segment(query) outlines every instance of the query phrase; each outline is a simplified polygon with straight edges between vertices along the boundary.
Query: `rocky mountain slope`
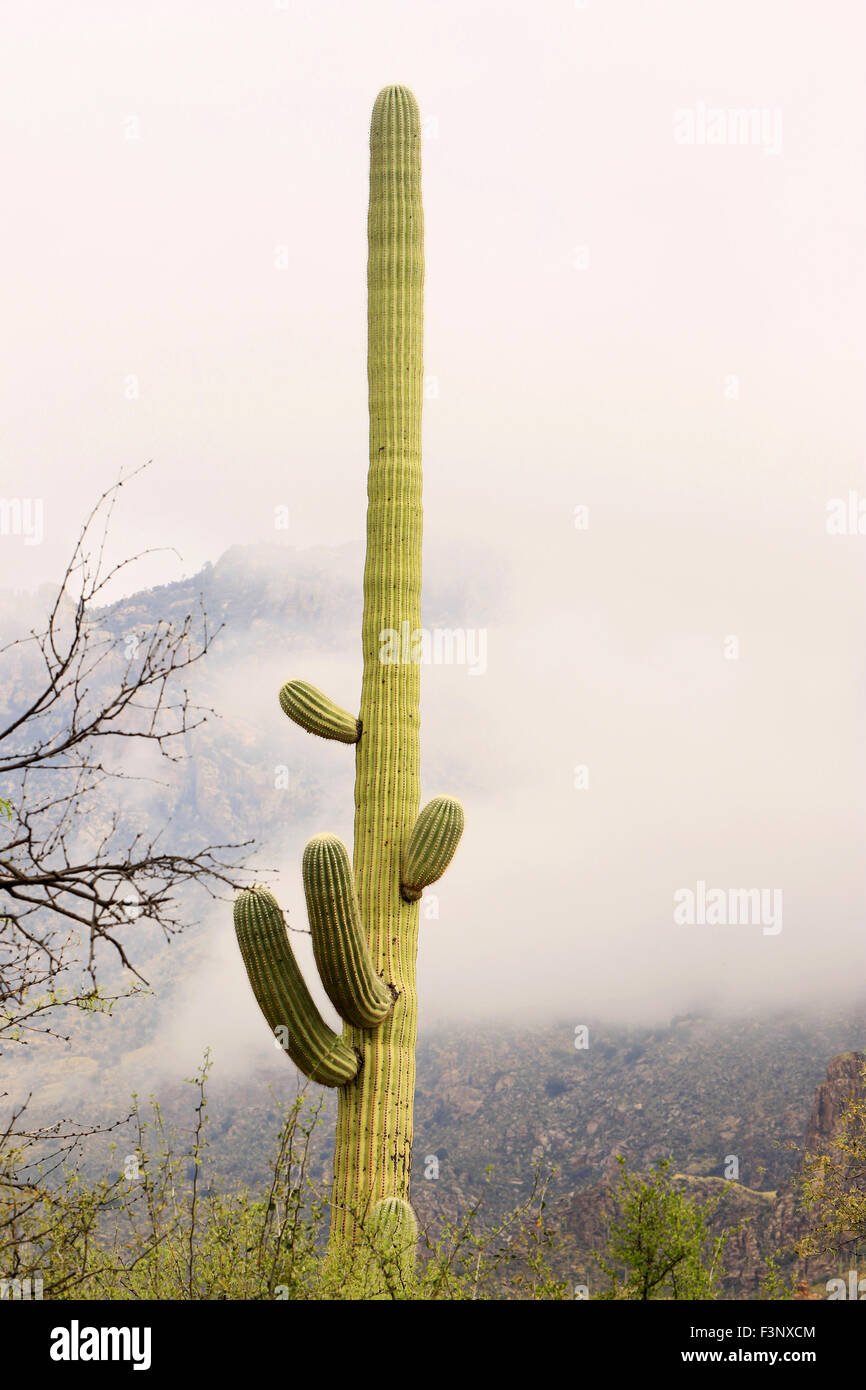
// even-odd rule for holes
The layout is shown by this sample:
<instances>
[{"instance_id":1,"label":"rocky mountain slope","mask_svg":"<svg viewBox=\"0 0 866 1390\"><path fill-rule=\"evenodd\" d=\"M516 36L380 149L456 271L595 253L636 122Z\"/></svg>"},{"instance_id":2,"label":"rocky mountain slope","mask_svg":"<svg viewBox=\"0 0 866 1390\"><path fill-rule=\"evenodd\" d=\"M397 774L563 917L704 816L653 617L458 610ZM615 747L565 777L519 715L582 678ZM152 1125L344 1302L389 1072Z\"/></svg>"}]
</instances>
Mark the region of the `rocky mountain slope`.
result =
<instances>
[{"instance_id":1,"label":"rocky mountain slope","mask_svg":"<svg viewBox=\"0 0 866 1390\"><path fill-rule=\"evenodd\" d=\"M866 1100L866 1053L849 1051L832 1059L827 1068L825 1080L817 1086L801 1143L788 1150L794 1160L793 1169L776 1190L756 1190L739 1181L730 1182L713 1175L678 1174L679 1184L700 1201L719 1200L711 1228L714 1234L729 1232L724 1256L726 1296L740 1299L756 1297L767 1270L767 1257L777 1259L780 1270L800 1283L800 1297L826 1297L826 1281L840 1274L847 1284L849 1258L796 1258L793 1244L808 1233L811 1219L801 1204L800 1182L804 1157L831 1154L842 1131L843 1114L850 1099ZM560 1199L554 1206L553 1223L564 1241L563 1265L591 1288L596 1273L590 1253L603 1249L616 1206L612 1191L618 1179L615 1157L605 1165L602 1181Z\"/></svg>"},{"instance_id":2,"label":"rocky mountain slope","mask_svg":"<svg viewBox=\"0 0 866 1390\"><path fill-rule=\"evenodd\" d=\"M413 1199L423 1225L434 1238L444 1221L458 1222L480 1199L479 1223L490 1228L531 1193L535 1173L551 1174L548 1212L564 1244L559 1270L571 1282L599 1286L591 1255L606 1239L619 1153L633 1173L669 1156L689 1192L704 1198L724 1192L715 1227L731 1231L726 1254L726 1297L753 1298L765 1271L766 1256L782 1252L781 1268L822 1292L825 1280L837 1272L832 1261L798 1265L786 1253L807 1227L800 1210L798 1173L803 1151L826 1151L837 1133L846 1099L858 1090L866 1012L856 1017L746 1020L683 1018L649 1033L598 1025L590 1030L590 1048L577 1054L566 1023L525 1028L423 1030L419 1054ZM208 1169L226 1184L263 1185L278 1124L277 1102L294 1096L297 1076L279 1056L273 1066L245 1071L243 1085L214 1067L210 1088ZM101 1121L124 1110L125 1070L103 1055L88 1084L82 1073L53 1069L53 1081L80 1120ZM309 1174L324 1189L329 1181L335 1102L333 1093L309 1089L323 1107L311 1148ZM179 1079L156 1086L166 1121L177 1126L182 1147L191 1126L191 1089ZM739 1161L739 1180L729 1185L722 1176L732 1154Z\"/></svg>"}]
</instances>

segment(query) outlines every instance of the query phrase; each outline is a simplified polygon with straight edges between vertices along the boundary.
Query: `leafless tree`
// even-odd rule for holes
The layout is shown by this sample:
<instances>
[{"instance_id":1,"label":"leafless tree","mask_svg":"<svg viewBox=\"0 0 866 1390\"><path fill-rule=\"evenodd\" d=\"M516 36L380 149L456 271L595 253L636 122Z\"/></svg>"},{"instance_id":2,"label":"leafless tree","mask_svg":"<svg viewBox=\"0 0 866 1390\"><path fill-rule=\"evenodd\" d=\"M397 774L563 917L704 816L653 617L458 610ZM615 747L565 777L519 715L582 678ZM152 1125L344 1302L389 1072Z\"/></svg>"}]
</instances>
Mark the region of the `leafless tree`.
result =
<instances>
[{"instance_id":1,"label":"leafless tree","mask_svg":"<svg viewBox=\"0 0 866 1390\"><path fill-rule=\"evenodd\" d=\"M122 572L149 551L113 565L105 561L109 524L118 496L134 472L104 492L87 518L44 626L0 647L0 797L0 914L0 1047L57 1032L63 1006L104 1009L143 980L134 960L134 924L149 921L168 937L182 929L191 884L217 897L237 884L245 846L210 844L192 851L167 844L169 827L135 818L125 803L122 784L142 779L132 752L150 749L155 758L176 761L188 756L188 739L212 712L191 702L186 675L214 641L203 606L178 622L158 619L142 637L117 631L106 596ZM112 970L109 990L99 980L108 952L125 970Z\"/></svg>"}]
</instances>

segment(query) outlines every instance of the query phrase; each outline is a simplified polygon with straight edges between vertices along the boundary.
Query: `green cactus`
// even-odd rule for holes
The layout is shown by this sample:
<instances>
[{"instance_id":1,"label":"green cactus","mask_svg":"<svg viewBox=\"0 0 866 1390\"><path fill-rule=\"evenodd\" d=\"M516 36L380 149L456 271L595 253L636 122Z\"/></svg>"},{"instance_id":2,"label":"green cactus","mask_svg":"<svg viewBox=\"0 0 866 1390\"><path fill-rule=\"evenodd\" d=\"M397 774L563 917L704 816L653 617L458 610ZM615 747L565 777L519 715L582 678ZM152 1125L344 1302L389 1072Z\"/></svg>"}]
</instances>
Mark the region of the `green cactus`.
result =
<instances>
[{"instance_id":1,"label":"green cactus","mask_svg":"<svg viewBox=\"0 0 866 1390\"><path fill-rule=\"evenodd\" d=\"M234 908L235 928L247 973L259 1005L273 1032L285 1031L281 1039L293 1062L310 1078L330 1086L342 1086L352 1080L358 1071L359 1058L323 1021L310 995L291 948L282 912L274 896L266 888L254 887L240 894Z\"/></svg>"},{"instance_id":2,"label":"green cactus","mask_svg":"<svg viewBox=\"0 0 866 1390\"><path fill-rule=\"evenodd\" d=\"M331 1001L343 1019L359 1028L377 1027L391 1011L395 995L374 971L361 920L352 871L345 846L334 836L318 835L307 844L303 858L303 878L316 962L322 982Z\"/></svg>"},{"instance_id":3,"label":"green cactus","mask_svg":"<svg viewBox=\"0 0 866 1390\"><path fill-rule=\"evenodd\" d=\"M309 732L324 738L350 743L357 743L361 732L360 721L338 706L327 696L313 686L303 681L294 680L285 683L279 693L280 704L285 713L295 722Z\"/></svg>"},{"instance_id":4,"label":"green cactus","mask_svg":"<svg viewBox=\"0 0 866 1390\"><path fill-rule=\"evenodd\" d=\"M392 1299L401 1293L411 1291L419 1230L415 1214L409 1202L399 1198L386 1198L376 1203L361 1225L360 1249L354 1266L361 1291L365 1299Z\"/></svg>"},{"instance_id":5,"label":"green cactus","mask_svg":"<svg viewBox=\"0 0 866 1390\"><path fill-rule=\"evenodd\" d=\"M423 889L439 879L444 874L456 851L464 828L464 815L462 805L452 797L439 796L428 803L418 817L404 855L401 876L401 888L404 899L411 902L421 898Z\"/></svg>"},{"instance_id":6,"label":"green cactus","mask_svg":"<svg viewBox=\"0 0 866 1390\"><path fill-rule=\"evenodd\" d=\"M363 675L359 719L351 716L306 682L288 681L279 692L284 713L309 732L356 745L354 864L341 842L331 835L316 836L304 850L303 877L316 961L325 990L345 1022L342 1042L322 1022L299 974L276 902L263 889L241 894L234 914L238 936L254 992L271 1027L287 1028L290 1057L310 1078L339 1088L331 1231L332 1246L354 1245L369 1221L403 1261L414 1249L418 1227L409 1204L417 1021L416 968L419 896L446 869L463 831L463 810L453 798L437 797L419 815L419 665L382 660L388 634L420 627L422 512L421 434L424 255L420 170L421 129L417 101L408 89L393 85L379 93L372 114L368 275L369 456L367 534L362 631Z\"/></svg>"}]
</instances>

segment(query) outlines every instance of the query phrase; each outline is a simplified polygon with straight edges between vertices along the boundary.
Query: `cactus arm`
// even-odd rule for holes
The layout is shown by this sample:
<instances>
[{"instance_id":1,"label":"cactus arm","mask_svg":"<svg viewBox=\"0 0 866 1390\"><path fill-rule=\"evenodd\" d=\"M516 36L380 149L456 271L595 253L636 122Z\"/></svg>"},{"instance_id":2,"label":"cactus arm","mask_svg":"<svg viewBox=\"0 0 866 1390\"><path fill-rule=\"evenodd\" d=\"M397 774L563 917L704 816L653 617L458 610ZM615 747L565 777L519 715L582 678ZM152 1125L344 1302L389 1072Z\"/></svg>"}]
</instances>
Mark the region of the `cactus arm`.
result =
<instances>
[{"instance_id":1,"label":"cactus arm","mask_svg":"<svg viewBox=\"0 0 866 1390\"><path fill-rule=\"evenodd\" d=\"M337 705L326 695L311 684L298 680L290 680L283 685L279 693L280 705L288 717L307 731L323 738L352 744L357 743L361 735L361 721Z\"/></svg>"},{"instance_id":2,"label":"cactus arm","mask_svg":"<svg viewBox=\"0 0 866 1390\"><path fill-rule=\"evenodd\" d=\"M272 1030L286 1028L288 1036L286 1050L297 1067L312 1080L331 1087L343 1086L353 1079L358 1070L358 1057L327 1025L321 1017L305 983L290 944L282 912L274 896L266 888L254 887L240 893L234 907L235 930L250 983L261 1010Z\"/></svg>"},{"instance_id":3,"label":"cactus arm","mask_svg":"<svg viewBox=\"0 0 866 1390\"><path fill-rule=\"evenodd\" d=\"M421 812L416 822L403 857L401 872L401 892L405 901L414 901L421 897L423 889L439 879L447 869L457 849L464 827L464 815L461 803L454 798L439 796L430 801Z\"/></svg>"},{"instance_id":4,"label":"cactus arm","mask_svg":"<svg viewBox=\"0 0 866 1390\"><path fill-rule=\"evenodd\" d=\"M386 1237L388 1246L395 1248L400 1253L411 1250L413 1265L415 1250L419 1234L418 1221L411 1204L403 1198L389 1197L377 1202L372 1209L369 1220L370 1226L378 1235Z\"/></svg>"},{"instance_id":5,"label":"cactus arm","mask_svg":"<svg viewBox=\"0 0 866 1390\"><path fill-rule=\"evenodd\" d=\"M359 1028L378 1027L391 1011L395 996L374 970L360 917L352 871L347 850L341 841L332 835L318 835L307 844L303 858L303 878L315 958L321 980L330 1000L345 1021Z\"/></svg>"},{"instance_id":6,"label":"cactus arm","mask_svg":"<svg viewBox=\"0 0 866 1390\"><path fill-rule=\"evenodd\" d=\"M409 1291L414 1270L419 1230L414 1210L407 1200L396 1197L387 1197L375 1203L363 1223L363 1240L354 1265L364 1299L380 1300L392 1298L397 1294Z\"/></svg>"}]
</instances>

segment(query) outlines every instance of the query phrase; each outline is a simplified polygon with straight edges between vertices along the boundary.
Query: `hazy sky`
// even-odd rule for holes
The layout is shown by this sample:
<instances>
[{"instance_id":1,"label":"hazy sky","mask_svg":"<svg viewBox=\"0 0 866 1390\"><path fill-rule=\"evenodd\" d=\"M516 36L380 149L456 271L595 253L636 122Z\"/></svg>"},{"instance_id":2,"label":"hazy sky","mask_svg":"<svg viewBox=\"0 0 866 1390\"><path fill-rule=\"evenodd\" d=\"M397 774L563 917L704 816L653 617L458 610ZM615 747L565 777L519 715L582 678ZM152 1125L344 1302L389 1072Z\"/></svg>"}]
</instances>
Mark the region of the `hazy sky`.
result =
<instances>
[{"instance_id":1,"label":"hazy sky","mask_svg":"<svg viewBox=\"0 0 866 1390\"><path fill-rule=\"evenodd\" d=\"M363 536L366 468L365 275L368 114L382 84L411 85L425 117L426 314L425 543L431 565L448 546L504 557L512 571L509 615L488 633L488 674L432 668L424 673L425 758L459 784L462 758L473 773L465 843L442 891L442 916L421 947L430 1010L604 999L617 1010L730 1000L749 1003L862 992L865 969L864 536L827 534L827 502L865 493L863 8L852 0L604 1L521 3L119 3L4 6L2 108L4 319L1 353L4 497L44 500L44 543L0 537L3 584L29 587L57 576L85 507L120 469L155 460L117 517L116 552L165 543L183 554L145 563L135 583L169 580L240 542L337 545ZM697 884L784 890L784 929L673 925L672 893ZM289 507L289 531L274 531L276 506ZM575 765L587 765L589 788L574 788Z\"/></svg>"}]
</instances>

